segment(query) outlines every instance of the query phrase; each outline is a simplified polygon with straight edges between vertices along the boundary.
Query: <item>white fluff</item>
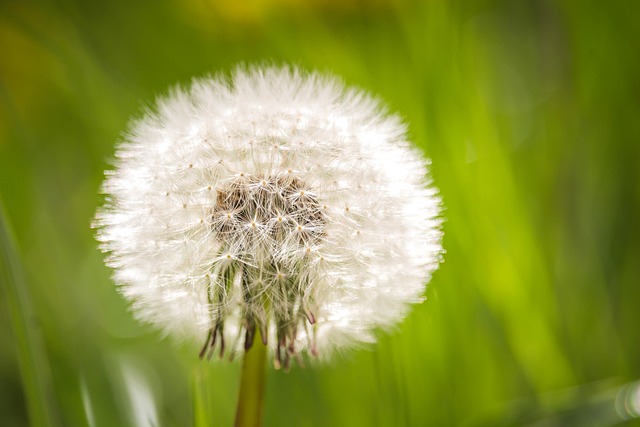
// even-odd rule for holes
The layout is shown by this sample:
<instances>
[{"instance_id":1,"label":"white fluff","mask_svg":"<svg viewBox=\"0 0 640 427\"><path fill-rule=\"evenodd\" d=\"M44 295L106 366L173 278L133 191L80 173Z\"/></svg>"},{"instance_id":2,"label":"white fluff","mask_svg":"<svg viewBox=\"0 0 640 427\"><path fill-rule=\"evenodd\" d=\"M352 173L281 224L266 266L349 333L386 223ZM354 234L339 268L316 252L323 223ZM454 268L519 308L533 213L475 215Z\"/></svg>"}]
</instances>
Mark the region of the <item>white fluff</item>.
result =
<instances>
[{"instance_id":1,"label":"white fluff","mask_svg":"<svg viewBox=\"0 0 640 427\"><path fill-rule=\"evenodd\" d=\"M334 351L374 340L373 329L391 326L403 318L410 303L420 302L427 282L441 260L440 198L430 185L426 160L406 141L405 126L397 116L388 114L379 102L360 90L346 88L335 78L285 67L237 69L229 80L221 76L196 80L188 91L177 89L158 101L155 111L132 123L128 134L116 151L115 171L107 171L103 189L107 201L95 217L99 240L124 296L131 300L136 316L177 337L199 340L209 346L212 331L226 339L227 347L236 352L252 340L256 328L266 334L276 365L289 362L289 357L305 349L325 359Z\"/></svg>"}]
</instances>

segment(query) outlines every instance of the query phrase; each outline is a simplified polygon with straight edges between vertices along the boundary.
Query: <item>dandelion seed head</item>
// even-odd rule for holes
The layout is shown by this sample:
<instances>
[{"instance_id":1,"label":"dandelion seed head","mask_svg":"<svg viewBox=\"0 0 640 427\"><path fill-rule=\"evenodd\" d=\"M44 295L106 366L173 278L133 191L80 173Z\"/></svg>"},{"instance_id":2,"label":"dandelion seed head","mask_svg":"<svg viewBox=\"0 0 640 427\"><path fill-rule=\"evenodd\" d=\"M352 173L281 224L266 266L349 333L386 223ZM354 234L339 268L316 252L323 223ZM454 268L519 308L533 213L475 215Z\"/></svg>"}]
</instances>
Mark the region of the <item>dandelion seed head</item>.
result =
<instances>
[{"instance_id":1,"label":"dandelion seed head","mask_svg":"<svg viewBox=\"0 0 640 427\"><path fill-rule=\"evenodd\" d=\"M373 330L393 326L405 316L410 304L420 302L426 285L441 259L440 200L428 177L427 162L407 141L405 126L397 116L387 113L380 103L360 90L346 88L335 78L290 68L253 68L236 70L229 80L221 76L196 80L188 90L177 89L158 101L155 110L132 123L128 134L117 148L115 170L107 173L103 188L107 200L96 215L97 235L122 294L131 301L134 315L177 337L205 341L204 355L217 342L232 353L250 347L257 329L267 341L276 365L287 364L291 355L305 351L326 359L336 351L374 341Z\"/></svg>"}]
</instances>

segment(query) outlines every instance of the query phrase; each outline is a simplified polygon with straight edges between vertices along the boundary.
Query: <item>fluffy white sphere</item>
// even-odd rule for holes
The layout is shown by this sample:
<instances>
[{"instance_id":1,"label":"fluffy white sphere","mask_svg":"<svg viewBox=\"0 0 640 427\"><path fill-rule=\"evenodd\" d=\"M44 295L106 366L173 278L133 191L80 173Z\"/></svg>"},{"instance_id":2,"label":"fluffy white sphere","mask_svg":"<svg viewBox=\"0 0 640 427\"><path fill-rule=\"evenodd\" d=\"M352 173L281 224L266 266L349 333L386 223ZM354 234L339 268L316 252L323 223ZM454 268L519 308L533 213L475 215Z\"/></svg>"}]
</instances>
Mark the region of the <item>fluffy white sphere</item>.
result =
<instances>
[{"instance_id":1,"label":"fluffy white sphere","mask_svg":"<svg viewBox=\"0 0 640 427\"><path fill-rule=\"evenodd\" d=\"M196 80L188 91L177 89L158 101L155 111L132 123L129 133L117 148L115 170L106 172L104 187L106 202L96 215L98 237L122 293L131 301L135 315L174 336L204 341L203 355L212 352L215 344L234 351L251 346L258 330L274 355L275 365L288 364L291 356L306 350L325 358L335 350L373 341L373 329L393 325L404 317L410 303L421 302L424 288L441 259L440 200L428 179L427 161L406 141L405 126L397 116L388 114L378 101L358 89L347 89L335 78L290 68L257 67L237 70L230 79L220 76Z\"/></svg>"}]
</instances>

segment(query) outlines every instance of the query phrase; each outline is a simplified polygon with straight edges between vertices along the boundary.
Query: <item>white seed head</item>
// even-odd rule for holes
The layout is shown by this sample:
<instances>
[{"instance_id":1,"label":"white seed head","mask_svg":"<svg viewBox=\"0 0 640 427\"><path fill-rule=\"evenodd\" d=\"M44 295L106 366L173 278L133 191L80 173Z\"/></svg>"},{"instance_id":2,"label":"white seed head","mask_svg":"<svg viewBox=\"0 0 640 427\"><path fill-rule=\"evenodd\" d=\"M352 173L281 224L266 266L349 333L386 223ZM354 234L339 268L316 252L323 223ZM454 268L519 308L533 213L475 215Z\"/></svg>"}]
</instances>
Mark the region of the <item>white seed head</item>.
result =
<instances>
[{"instance_id":1,"label":"white seed head","mask_svg":"<svg viewBox=\"0 0 640 427\"><path fill-rule=\"evenodd\" d=\"M427 175L427 162L406 140L405 127L397 116L388 114L378 102L360 90L344 88L338 80L315 73L303 73L295 68L239 68L229 80L221 76L194 81L189 90L178 89L158 100L156 110L133 122L127 135L116 151L115 170L107 173L103 189L107 201L96 215L97 235L122 294L131 300L136 317L155 324L173 336L205 341L202 355L212 352L216 342L234 352L251 346L257 328L273 352L275 365L288 365L290 357L306 350L325 359L335 351L374 341L374 329L389 327L403 318L410 303L421 302L426 282L441 260L440 200Z\"/></svg>"}]
</instances>

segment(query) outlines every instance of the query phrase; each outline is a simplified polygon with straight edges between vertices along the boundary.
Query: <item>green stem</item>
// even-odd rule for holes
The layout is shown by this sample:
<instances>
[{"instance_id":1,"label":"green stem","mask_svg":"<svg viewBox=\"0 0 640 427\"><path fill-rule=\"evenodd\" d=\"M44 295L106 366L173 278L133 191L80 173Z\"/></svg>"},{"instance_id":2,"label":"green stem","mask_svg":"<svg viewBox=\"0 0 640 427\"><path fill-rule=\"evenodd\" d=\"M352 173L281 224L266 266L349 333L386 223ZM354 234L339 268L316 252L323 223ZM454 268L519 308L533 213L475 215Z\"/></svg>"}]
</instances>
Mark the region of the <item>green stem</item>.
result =
<instances>
[{"instance_id":1,"label":"green stem","mask_svg":"<svg viewBox=\"0 0 640 427\"><path fill-rule=\"evenodd\" d=\"M236 414L235 427L260 427L262 423L264 393L266 356L267 352L266 346L262 344L257 335L254 344L249 350L245 351L242 367L240 389ZM256 335L261 334L257 330Z\"/></svg>"}]
</instances>

